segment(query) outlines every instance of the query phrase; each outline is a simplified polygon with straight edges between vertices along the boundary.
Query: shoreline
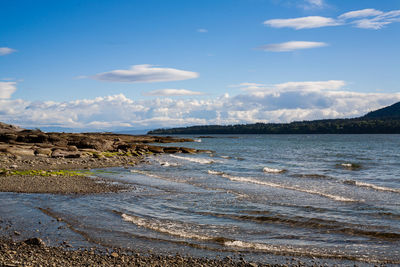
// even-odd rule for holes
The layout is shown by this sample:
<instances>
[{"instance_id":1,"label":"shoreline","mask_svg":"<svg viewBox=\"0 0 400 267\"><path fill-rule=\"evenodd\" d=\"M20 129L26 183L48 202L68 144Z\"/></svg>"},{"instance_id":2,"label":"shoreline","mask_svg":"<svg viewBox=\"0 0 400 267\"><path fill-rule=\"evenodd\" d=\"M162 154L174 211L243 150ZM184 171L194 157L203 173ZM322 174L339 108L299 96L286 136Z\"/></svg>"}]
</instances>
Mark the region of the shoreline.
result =
<instances>
[{"instance_id":1,"label":"shoreline","mask_svg":"<svg viewBox=\"0 0 400 267\"><path fill-rule=\"evenodd\" d=\"M123 190L133 190L135 186L118 183L114 184L112 179L105 179L94 176L89 170L94 169L116 167L131 167L140 163L146 163L146 155L169 153L191 153L206 152L183 147L167 147L148 145L148 143L161 143L186 142L194 140L181 138L88 133L84 134L52 133L44 133L39 130L25 130L7 126L0 130L0 193L13 194L64 195L81 196L95 194L117 193ZM40 207L27 207L22 211L17 211L18 219L7 217L7 207L3 207L0 219L0 266L28 266L32 265L63 266L202 266L284 266L279 264L263 264L246 262L243 258L235 260L229 257L223 259L174 255L167 255L147 253L140 253L136 250L109 248L84 239L80 234L67 226L54 226L60 224L66 224L62 220L53 216ZM48 244L39 238L55 235L54 228L61 232L61 237L53 236L52 244ZM87 244L86 248L72 245L67 240L74 242L74 234L77 239L82 239ZM37 211L34 218L24 214L29 209ZM24 206L21 202L16 204ZM60 244L60 239L65 238Z\"/></svg>"},{"instance_id":2,"label":"shoreline","mask_svg":"<svg viewBox=\"0 0 400 267\"><path fill-rule=\"evenodd\" d=\"M84 197L99 194L116 194L125 190L134 190L134 186L117 182L112 179L96 178L91 169L118 167L127 168L140 164L146 164L148 155L168 153L196 153L205 151L181 147L167 147L148 145L148 143L166 143L191 141L187 139L175 139L171 137L123 136L104 134L57 134L56 143L43 137L43 142L35 143L22 141L39 140L29 132L19 137L18 133L6 134L7 138L18 136L14 141L0 142L0 192L6 192L4 199L16 201L8 207L0 207L0 266L42 265L49 266L86 266L90 265L111 266L259 266L316 266L340 264L340 260L331 260L323 258L311 258L289 255L266 255L267 259L261 263L242 258L240 252L231 253L229 257L218 256L190 256L182 254L170 255L160 251L155 254L134 244L135 249L116 248L112 245L101 244L89 239L82 233L75 229L65 221L41 206L30 206L18 201L25 200L24 194L35 194L46 201L54 195L60 195L67 197ZM349 261L354 265L365 265L362 261ZM19 208L12 216L6 212ZM68 145L72 138L76 145ZM26 244L32 242L31 239L37 240L32 244ZM101 146L108 142L107 148ZM0 139L5 135L0 132Z\"/></svg>"}]
</instances>

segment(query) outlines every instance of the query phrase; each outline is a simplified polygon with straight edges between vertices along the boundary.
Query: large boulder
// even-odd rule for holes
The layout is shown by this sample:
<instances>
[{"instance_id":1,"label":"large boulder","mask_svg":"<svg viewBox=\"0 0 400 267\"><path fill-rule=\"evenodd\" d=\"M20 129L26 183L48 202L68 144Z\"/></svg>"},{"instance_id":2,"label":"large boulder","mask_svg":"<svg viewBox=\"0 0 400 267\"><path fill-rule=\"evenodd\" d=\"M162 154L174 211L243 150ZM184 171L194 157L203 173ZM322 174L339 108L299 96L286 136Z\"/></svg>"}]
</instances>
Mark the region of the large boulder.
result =
<instances>
[{"instance_id":1,"label":"large boulder","mask_svg":"<svg viewBox=\"0 0 400 267\"><path fill-rule=\"evenodd\" d=\"M151 152L156 153L164 153L164 149L163 147L155 146L148 146L148 150Z\"/></svg>"},{"instance_id":2,"label":"large boulder","mask_svg":"<svg viewBox=\"0 0 400 267\"><path fill-rule=\"evenodd\" d=\"M180 148L178 147L166 147L163 149L165 153L176 153L181 152Z\"/></svg>"},{"instance_id":3,"label":"large boulder","mask_svg":"<svg viewBox=\"0 0 400 267\"><path fill-rule=\"evenodd\" d=\"M34 156L34 150L30 148L24 147L19 147L11 146L6 149L6 152L13 155L24 156Z\"/></svg>"},{"instance_id":4,"label":"large boulder","mask_svg":"<svg viewBox=\"0 0 400 267\"><path fill-rule=\"evenodd\" d=\"M18 135L14 133L0 133L0 142L5 142L16 141L18 137Z\"/></svg>"},{"instance_id":5,"label":"large boulder","mask_svg":"<svg viewBox=\"0 0 400 267\"><path fill-rule=\"evenodd\" d=\"M180 149L182 153L187 153L194 154L198 151L197 150L192 148L180 147Z\"/></svg>"}]
</instances>

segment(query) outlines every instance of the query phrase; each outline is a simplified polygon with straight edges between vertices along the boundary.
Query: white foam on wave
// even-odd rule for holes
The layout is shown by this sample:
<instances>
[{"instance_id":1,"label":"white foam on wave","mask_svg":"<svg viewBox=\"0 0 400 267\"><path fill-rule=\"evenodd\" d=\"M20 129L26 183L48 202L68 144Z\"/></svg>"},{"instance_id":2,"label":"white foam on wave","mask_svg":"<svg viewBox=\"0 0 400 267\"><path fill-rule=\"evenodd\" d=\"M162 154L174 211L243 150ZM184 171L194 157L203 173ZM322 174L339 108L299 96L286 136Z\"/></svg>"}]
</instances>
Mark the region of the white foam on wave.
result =
<instances>
[{"instance_id":1,"label":"white foam on wave","mask_svg":"<svg viewBox=\"0 0 400 267\"><path fill-rule=\"evenodd\" d=\"M179 156L175 155L170 155L171 157L179 159L186 160L192 162L203 164L211 164L216 162L218 161L202 158L186 157Z\"/></svg>"},{"instance_id":2,"label":"white foam on wave","mask_svg":"<svg viewBox=\"0 0 400 267\"><path fill-rule=\"evenodd\" d=\"M363 182L356 181L353 183L357 186L370 188L381 191L385 191L397 193L400 193L400 189L396 188L391 188L387 187L379 186L376 185Z\"/></svg>"},{"instance_id":3,"label":"white foam on wave","mask_svg":"<svg viewBox=\"0 0 400 267\"><path fill-rule=\"evenodd\" d=\"M194 139L194 142L198 142L198 143L202 142L202 139Z\"/></svg>"},{"instance_id":4,"label":"white foam on wave","mask_svg":"<svg viewBox=\"0 0 400 267\"><path fill-rule=\"evenodd\" d=\"M208 170L207 172L210 174L215 175L222 175L225 173L221 171Z\"/></svg>"},{"instance_id":5,"label":"white foam on wave","mask_svg":"<svg viewBox=\"0 0 400 267\"><path fill-rule=\"evenodd\" d=\"M249 183L268 186L271 187L292 190L317 195L335 200L335 201L350 202L356 202L358 201L353 199L331 194L313 190L290 186L264 181L262 181L248 177L244 177L228 175L228 174L221 172L209 170L208 173L210 174L219 175L232 181Z\"/></svg>"},{"instance_id":6,"label":"white foam on wave","mask_svg":"<svg viewBox=\"0 0 400 267\"><path fill-rule=\"evenodd\" d=\"M180 165L178 163L165 161L160 160L156 160L161 166L168 167L172 167L170 166L175 167Z\"/></svg>"},{"instance_id":7,"label":"white foam on wave","mask_svg":"<svg viewBox=\"0 0 400 267\"><path fill-rule=\"evenodd\" d=\"M193 229L188 229L188 227L184 225L180 224L176 222L160 222L156 220L149 220L135 216L124 214L120 215L124 221L130 222L138 226L162 233L183 238L195 239L202 240L212 240L213 238L209 236L205 235L198 234L193 232Z\"/></svg>"},{"instance_id":8,"label":"white foam on wave","mask_svg":"<svg viewBox=\"0 0 400 267\"><path fill-rule=\"evenodd\" d=\"M167 177L163 177L149 172L140 170L133 169L129 171L132 173L136 173L151 177L159 179L168 180L170 180L165 178Z\"/></svg>"},{"instance_id":9,"label":"white foam on wave","mask_svg":"<svg viewBox=\"0 0 400 267\"><path fill-rule=\"evenodd\" d=\"M266 244L249 242L242 241L236 240L232 240L234 241L225 241L224 244L226 246L233 247L250 249L261 250L272 252L278 252L282 250L282 248Z\"/></svg>"},{"instance_id":10,"label":"white foam on wave","mask_svg":"<svg viewBox=\"0 0 400 267\"><path fill-rule=\"evenodd\" d=\"M270 173L283 173L287 171L283 169L279 169L264 167L263 170L263 172Z\"/></svg>"}]
</instances>

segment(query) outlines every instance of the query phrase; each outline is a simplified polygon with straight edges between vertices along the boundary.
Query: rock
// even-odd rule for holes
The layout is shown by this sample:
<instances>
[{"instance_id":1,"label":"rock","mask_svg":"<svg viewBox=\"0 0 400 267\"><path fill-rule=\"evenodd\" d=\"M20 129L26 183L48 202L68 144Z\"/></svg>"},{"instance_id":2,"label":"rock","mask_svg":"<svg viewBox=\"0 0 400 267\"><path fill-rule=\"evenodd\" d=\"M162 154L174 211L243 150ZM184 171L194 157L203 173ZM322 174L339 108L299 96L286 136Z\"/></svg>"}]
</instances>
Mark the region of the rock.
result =
<instances>
[{"instance_id":1,"label":"rock","mask_svg":"<svg viewBox=\"0 0 400 267\"><path fill-rule=\"evenodd\" d=\"M151 152L156 153L164 153L164 149L163 147L155 146L148 146L148 150Z\"/></svg>"},{"instance_id":2,"label":"rock","mask_svg":"<svg viewBox=\"0 0 400 267\"><path fill-rule=\"evenodd\" d=\"M176 147L165 147L164 150L165 153L177 153L181 151L180 148Z\"/></svg>"},{"instance_id":3,"label":"rock","mask_svg":"<svg viewBox=\"0 0 400 267\"><path fill-rule=\"evenodd\" d=\"M7 150L7 152L14 155L23 156L34 156L34 151L35 150L26 148L18 147L8 147Z\"/></svg>"},{"instance_id":4,"label":"rock","mask_svg":"<svg viewBox=\"0 0 400 267\"><path fill-rule=\"evenodd\" d=\"M120 257L119 256L118 253L114 252L112 254L111 252L111 257L116 258Z\"/></svg>"},{"instance_id":5,"label":"rock","mask_svg":"<svg viewBox=\"0 0 400 267\"><path fill-rule=\"evenodd\" d=\"M39 238L31 238L24 241L24 243L28 245L34 246L38 246L42 247L46 246L44 242Z\"/></svg>"},{"instance_id":6,"label":"rock","mask_svg":"<svg viewBox=\"0 0 400 267\"><path fill-rule=\"evenodd\" d=\"M79 149L75 146L69 146L68 145L67 150L73 152L77 152L78 150Z\"/></svg>"},{"instance_id":7,"label":"rock","mask_svg":"<svg viewBox=\"0 0 400 267\"><path fill-rule=\"evenodd\" d=\"M14 231L14 235L19 235L17 236L21 235L18 231Z\"/></svg>"},{"instance_id":8,"label":"rock","mask_svg":"<svg viewBox=\"0 0 400 267\"><path fill-rule=\"evenodd\" d=\"M179 149L183 152L181 153L188 153L193 154L197 152L197 150L195 149L183 147L182 147Z\"/></svg>"},{"instance_id":9,"label":"rock","mask_svg":"<svg viewBox=\"0 0 400 267\"><path fill-rule=\"evenodd\" d=\"M66 152L59 149L57 149L53 151L51 155L51 157L56 158L64 157L64 155Z\"/></svg>"},{"instance_id":10,"label":"rock","mask_svg":"<svg viewBox=\"0 0 400 267\"><path fill-rule=\"evenodd\" d=\"M0 134L0 141L3 142L8 142L17 140L18 136L17 134L11 133L2 133L4 134Z\"/></svg>"},{"instance_id":11,"label":"rock","mask_svg":"<svg viewBox=\"0 0 400 267\"><path fill-rule=\"evenodd\" d=\"M40 157L40 155L45 156L51 156L52 152L52 150L48 148L37 148L34 152L35 155L39 155Z\"/></svg>"}]
</instances>

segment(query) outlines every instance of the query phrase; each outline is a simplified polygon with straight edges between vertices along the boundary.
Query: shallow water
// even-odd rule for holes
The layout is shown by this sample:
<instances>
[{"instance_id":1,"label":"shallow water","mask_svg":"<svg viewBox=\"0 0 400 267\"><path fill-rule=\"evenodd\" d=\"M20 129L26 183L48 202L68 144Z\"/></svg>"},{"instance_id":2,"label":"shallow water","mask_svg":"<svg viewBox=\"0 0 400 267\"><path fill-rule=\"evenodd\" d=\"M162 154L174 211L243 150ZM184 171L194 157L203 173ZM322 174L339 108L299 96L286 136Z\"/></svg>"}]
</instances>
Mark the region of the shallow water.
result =
<instances>
[{"instance_id":1,"label":"shallow water","mask_svg":"<svg viewBox=\"0 0 400 267\"><path fill-rule=\"evenodd\" d=\"M182 145L189 147L213 150L211 154L191 155L187 154L165 155L149 157L150 164L145 164L128 169L118 168L96 171L99 176L131 184L135 188L122 193L85 196L59 196L0 193L0 201L14 200L20 205L43 208L53 215L60 218L88 240L103 245L148 249L158 252L191 254L196 256L238 253L253 260L264 260L267 255L284 255L328 259L339 261L354 260L363 263L400 263L400 143L400 135L244 135L240 136L217 136Z\"/></svg>"}]
</instances>

